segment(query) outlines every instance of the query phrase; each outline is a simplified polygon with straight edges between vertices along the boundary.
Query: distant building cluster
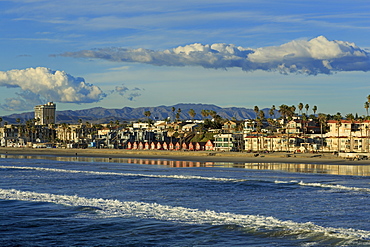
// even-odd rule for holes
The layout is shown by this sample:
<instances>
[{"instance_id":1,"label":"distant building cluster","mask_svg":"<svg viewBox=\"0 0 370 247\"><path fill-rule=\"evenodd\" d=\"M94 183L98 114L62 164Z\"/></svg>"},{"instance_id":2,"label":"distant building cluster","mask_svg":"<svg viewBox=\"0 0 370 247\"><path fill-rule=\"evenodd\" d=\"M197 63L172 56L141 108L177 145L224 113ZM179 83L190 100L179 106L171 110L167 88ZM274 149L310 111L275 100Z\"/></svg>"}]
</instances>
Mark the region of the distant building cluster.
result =
<instances>
[{"instance_id":1,"label":"distant building cluster","mask_svg":"<svg viewBox=\"0 0 370 247\"><path fill-rule=\"evenodd\" d=\"M278 119L250 119L242 121L222 119L218 118L214 119L179 121L177 119L173 121L166 120L162 121L134 122L123 124L118 122L106 124L77 123L73 124L55 124L55 118L56 106L52 101L44 105L35 106L35 120L11 125L5 125L0 127L1 146L6 147L55 148L108 148L140 150L175 150L229 152L300 152L355 152L359 153L370 152L370 120L345 120L341 119L320 121L316 119L303 119L299 116L295 116L289 119L282 117ZM215 120L220 122L214 124Z\"/></svg>"}]
</instances>

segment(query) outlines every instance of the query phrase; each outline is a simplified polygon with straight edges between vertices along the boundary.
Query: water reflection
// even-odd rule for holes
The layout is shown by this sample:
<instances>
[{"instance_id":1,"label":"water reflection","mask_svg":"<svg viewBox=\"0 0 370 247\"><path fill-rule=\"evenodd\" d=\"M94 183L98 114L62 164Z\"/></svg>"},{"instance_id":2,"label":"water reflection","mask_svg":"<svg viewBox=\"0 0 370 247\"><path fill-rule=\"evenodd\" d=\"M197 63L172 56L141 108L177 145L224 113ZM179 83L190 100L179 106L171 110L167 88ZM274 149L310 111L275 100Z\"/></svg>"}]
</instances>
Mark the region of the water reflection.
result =
<instances>
[{"instance_id":1,"label":"water reflection","mask_svg":"<svg viewBox=\"0 0 370 247\"><path fill-rule=\"evenodd\" d=\"M71 156L58 156L36 155L7 155L1 154L0 158L32 159L43 159L67 162L100 162L123 163L133 164L156 165L161 165L178 168L193 167L217 167L238 168L242 168L256 170L273 170L289 172L306 173L317 173L337 175L370 176L370 165L344 165L322 164L305 164L283 163L243 163L221 162L210 162L188 161L169 160L161 159L128 158L93 157Z\"/></svg>"}]
</instances>

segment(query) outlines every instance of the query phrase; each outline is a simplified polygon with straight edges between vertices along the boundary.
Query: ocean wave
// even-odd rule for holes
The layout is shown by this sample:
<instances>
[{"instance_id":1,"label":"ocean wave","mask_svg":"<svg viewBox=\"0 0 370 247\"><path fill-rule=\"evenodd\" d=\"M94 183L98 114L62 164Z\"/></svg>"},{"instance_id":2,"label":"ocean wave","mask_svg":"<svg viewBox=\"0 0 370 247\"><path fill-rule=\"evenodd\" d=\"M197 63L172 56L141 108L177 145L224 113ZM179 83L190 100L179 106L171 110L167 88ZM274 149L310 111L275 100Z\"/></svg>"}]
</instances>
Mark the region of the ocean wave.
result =
<instances>
[{"instance_id":1,"label":"ocean wave","mask_svg":"<svg viewBox=\"0 0 370 247\"><path fill-rule=\"evenodd\" d=\"M107 172L99 172L93 171L75 170L61 169L51 168L37 167L11 166L5 166L1 165L0 169L18 169L29 170L46 171L51 172L74 173L80 173L98 175L106 175L129 176L144 177L161 178L184 179L210 180L213 181L220 181L237 182L246 181L248 180L240 179L225 178L209 177L198 176L182 175L166 175L144 174L127 173Z\"/></svg>"},{"instance_id":2,"label":"ocean wave","mask_svg":"<svg viewBox=\"0 0 370 247\"><path fill-rule=\"evenodd\" d=\"M368 188L350 187L339 185L330 184L316 183L305 183L301 181L301 182L297 183L302 186L319 187L324 188L328 188L340 190L358 191L361 192L370 192L370 189Z\"/></svg>"},{"instance_id":3,"label":"ocean wave","mask_svg":"<svg viewBox=\"0 0 370 247\"><path fill-rule=\"evenodd\" d=\"M275 183L280 184L297 184L301 186L317 187L334 189L339 190L353 191L364 192L370 192L370 188L351 187L340 185L331 184L317 183L306 183L302 181L298 182L297 180L285 181L280 181L276 180Z\"/></svg>"},{"instance_id":4,"label":"ocean wave","mask_svg":"<svg viewBox=\"0 0 370 247\"><path fill-rule=\"evenodd\" d=\"M370 244L370 231L348 228L322 227L311 222L301 223L295 222L288 220L280 220L276 218L257 215L245 215L223 212L217 212L209 210L201 210L182 207L176 207L151 203L131 201L122 201L109 199L81 197L77 195L72 196L68 195L61 195L45 193L41 193L11 189L0 189L0 199L7 200L14 200L52 203L82 208L97 208L96 215L100 217L130 217L147 218L165 221L176 222L184 224L234 225L239 226L250 233L254 233L260 235L266 235L270 237L283 237L287 236L310 241L323 243L327 242L339 244L361 243L366 244Z\"/></svg>"}]
</instances>

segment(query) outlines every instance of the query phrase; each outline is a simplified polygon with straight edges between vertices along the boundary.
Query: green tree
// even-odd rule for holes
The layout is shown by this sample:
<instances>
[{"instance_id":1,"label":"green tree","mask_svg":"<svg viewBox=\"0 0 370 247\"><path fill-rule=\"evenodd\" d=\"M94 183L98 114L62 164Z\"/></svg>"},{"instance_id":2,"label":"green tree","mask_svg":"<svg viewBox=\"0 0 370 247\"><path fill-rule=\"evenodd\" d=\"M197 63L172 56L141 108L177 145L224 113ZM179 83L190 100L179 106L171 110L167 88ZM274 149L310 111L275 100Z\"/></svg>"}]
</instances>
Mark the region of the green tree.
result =
<instances>
[{"instance_id":1,"label":"green tree","mask_svg":"<svg viewBox=\"0 0 370 247\"><path fill-rule=\"evenodd\" d=\"M318 120L320 125L321 139L321 147L323 153L324 140L323 139L324 126L326 125L327 121L327 115L320 113L318 115Z\"/></svg>"},{"instance_id":2,"label":"green tree","mask_svg":"<svg viewBox=\"0 0 370 247\"><path fill-rule=\"evenodd\" d=\"M370 104L368 101L364 103L364 108L365 108L367 113L367 117L369 117L369 112Z\"/></svg>"},{"instance_id":3,"label":"green tree","mask_svg":"<svg viewBox=\"0 0 370 247\"><path fill-rule=\"evenodd\" d=\"M190 109L189 112L188 112L192 119L193 121L194 119L194 118L196 114L197 113L193 110L195 109Z\"/></svg>"},{"instance_id":4,"label":"green tree","mask_svg":"<svg viewBox=\"0 0 370 247\"><path fill-rule=\"evenodd\" d=\"M203 118L203 119L207 117L208 115L209 117L209 111L207 110L201 110L201 114Z\"/></svg>"},{"instance_id":5,"label":"green tree","mask_svg":"<svg viewBox=\"0 0 370 247\"><path fill-rule=\"evenodd\" d=\"M174 113L176 109L177 108L173 107L171 108L172 112L173 120L175 120L175 114Z\"/></svg>"},{"instance_id":6,"label":"green tree","mask_svg":"<svg viewBox=\"0 0 370 247\"><path fill-rule=\"evenodd\" d=\"M67 135L67 131L69 127L67 123L63 123L62 122L61 127L63 131L63 142L66 143Z\"/></svg>"},{"instance_id":7,"label":"green tree","mask_svg":"<svg viewBox=\"0 0 370 247\"><path fill-rule=\"evenodd\" d=\"M218 116L216 111L212 110L210 112L209 110L209 115L214 119L218 118L216 117Z\"/></svg>"},{"instance_id":8,"label":"green tree","mask_svg":"<svg viewBox=\"0 0 370 247\"><path fill-rule=\"evenodd\" d=\"M281 115L283 120L285 121L286 118L288 114L289 109L288 109L289 107L287 105L283 104L279 106L279 110L278 111Z\"/></svg>"},{"instance_id":9,"label":"green tree","mask_svg":"<svg viewBox=\"0 0 370 247\"><path fill-rule=\"evenodd\" d=\"M295 114L296 107L293 105L289 108L290 112L292 118Z\"/></svg>"},{"instance_id":10,"label":"green tree","mask_svg":"<svg viewBox=\"0 0 370 247\"><path fill-rule=\"evenodd\" d=\"M314 114L315 115L318 109L316 105L314 105L312 109L312 110Z\"/></svg>"},{"instance_id":11,"label":"green tree","mask_svg":"<svg viewBox=\"0 0 370 247\"><path fill-rule=\"evenodd\" d=\"M147 118L148 124L150 124L150 120L149 117L151 116L151 112L148 110L144 112L144 114Z\"/></svg>"},{"instance_id":12,"label":"green tree","mask_svg":"<svg viewBox=\"0 0 370 247\"><path fill-rule=\"evenodd\" d=\"M178 108L177 110L176 119L179 120L180 120L182 110L180 109L182 108Z\"/></svg>"},{"instance_id":13,"label":"green tree","mask_svg":"<svg viewBox=\"0 0 370 247\"><path fill-rule=\"evenodd\" d=\"M258 118L262 119L261 120L265 119L265 115L263 111L264 110L260 110L258 113Z\"/></svg>"},{"instance_id":14,"label":"green tree","mask_svg":"<svg viewBox=\"0 0 370 247\"><path fill-rule=\"evenodd\" d=\"M274 116L275 119L275 109L276 111L275 105L272 105L272 106L269 111L269 113L270 117Z\"/></svg>"},{"instance_id":15,"label":"green tree","mask_svg":"<svg viewBox=\"0 0 370 247\"><path fill-rule=\"evenodd\" d=\"M334 117L335 122L336 120L337 134L337 146L338 144L337 148L338 154L340 151L340 142L339 129L342 124L342 117L340 113L338 112Z\"/></svg>"},{"instance_id":16,"label":"green tree","mask_svg":"<svg viewBox=\"0 0 370 247\"><path fill-rule=\"evenodd\" d=\"M307 104L305 105L306 113L307 115L308 113L309 105Z\"/></svg>"},{"instance_id":17,"label":"green tree","mask_svg":"<svg viewBox=\"0 0 370 247\"><path fill-rule=\"evenodd\" d=\"M352 152L352 146L353 148L352 141L352 125L354 124L355 118L352 113L350 113L346 115L346 120L350 121L350 150L348 151Z\"/></svg>"},{"instance_id":18,"label":"green tree","mask_svg":"<svg viewBox=\"0 0 370 247\"><path fill-rule=\"evenodd\" d=\"M259 107L258 106L254 106L255 118L256 119L257 119L259 110Z\"/></svg>"},{"instance_id":19,"label":"green tree","mask_svg":"<svg viewBox=\"0 0 370 247\"><path fill-rule=\"evenodd\" d=\"M304 107L303 103L300 103L298 104L299 114L302 114L303 107Z\"/></svg>"}]
</instances>

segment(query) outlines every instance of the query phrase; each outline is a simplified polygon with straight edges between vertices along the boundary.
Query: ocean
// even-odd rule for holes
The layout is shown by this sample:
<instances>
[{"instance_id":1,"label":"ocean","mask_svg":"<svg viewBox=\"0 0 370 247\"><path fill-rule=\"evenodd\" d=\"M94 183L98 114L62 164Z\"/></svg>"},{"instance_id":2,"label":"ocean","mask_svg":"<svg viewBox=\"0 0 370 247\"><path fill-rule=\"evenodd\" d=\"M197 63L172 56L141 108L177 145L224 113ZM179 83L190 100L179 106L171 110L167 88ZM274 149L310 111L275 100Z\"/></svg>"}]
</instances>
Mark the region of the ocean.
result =
<instances>
[{"instance_id":1,"label":"ocean","mask_svg":"<svg viewBox=\"0 0 370 247\"><path fill-rule=\"evenodd\" d=\"M365 246L370 245L370 166L306 164L189 162L172 160L126 159L76 157L0 155L0 246Z\"/></svg>"}]
</instances>

